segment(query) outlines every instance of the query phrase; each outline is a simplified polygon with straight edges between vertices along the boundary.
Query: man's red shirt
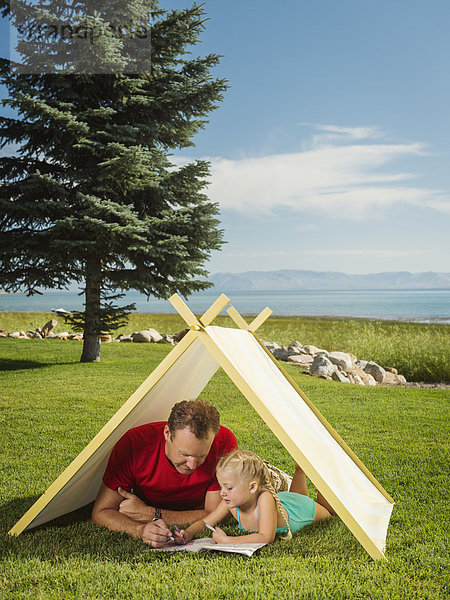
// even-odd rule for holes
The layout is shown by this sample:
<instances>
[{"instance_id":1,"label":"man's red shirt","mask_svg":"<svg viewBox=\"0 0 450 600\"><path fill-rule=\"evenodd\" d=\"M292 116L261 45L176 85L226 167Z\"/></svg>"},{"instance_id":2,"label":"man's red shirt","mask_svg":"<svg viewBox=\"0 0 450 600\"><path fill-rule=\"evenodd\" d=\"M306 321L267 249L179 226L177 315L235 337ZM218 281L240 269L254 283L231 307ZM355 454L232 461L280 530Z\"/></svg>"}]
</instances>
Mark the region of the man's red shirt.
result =
<instances>
[{"instance_id":1,"label":"man's red shirt","mask_svg":"<svg viewBox=\"0 0 450 600\"><path fill-rule=\"evenodd\" d=\"M141 425L126 432L113 448L102 482L110 489L115 490L120 487L133 492L149 505L174 510L189 510L203 508L207 491L218 491L220 487L215 476L215 470L218 459L237 447L236 438L230 430L221 426L213 441L211 448L204 462L189 475L180 474L170 462L165 453L165 440L163 432L167 421Z\"/></svg>"}]
</instances>

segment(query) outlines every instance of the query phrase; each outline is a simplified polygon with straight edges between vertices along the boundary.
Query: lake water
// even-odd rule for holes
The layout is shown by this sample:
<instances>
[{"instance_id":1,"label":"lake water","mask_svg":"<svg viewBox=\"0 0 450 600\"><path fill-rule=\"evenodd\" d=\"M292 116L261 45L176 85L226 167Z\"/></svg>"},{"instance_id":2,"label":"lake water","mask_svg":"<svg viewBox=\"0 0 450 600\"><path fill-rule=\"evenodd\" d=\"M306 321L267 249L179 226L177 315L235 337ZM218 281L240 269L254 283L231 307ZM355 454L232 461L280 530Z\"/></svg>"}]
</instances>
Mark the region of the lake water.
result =
<instances>
[{"instance_id":1,"label":"lake water","mask_svg":"<svg viewBox=\"0 0 450 600\"><path fill-rule=\"evenodd\" d=\"M258 314L265 306L269 306L276 315L332 316L358 317L445 323L450 324L450 290L402 290L368 291L269 291L231 292L227 295L237 310L242 314ZM51 291L43 294L27 297L23 294L0 294L0 312L23 311L49 312L53 309L62 307L67 310L83 310L83 298L75 292L61 292ZM175 313L169 302L152 298L147 301L146 297L136 292L128 292L120 303L126 304L134 302L138 312L149 313ZM199 314L205 311L221 293L208 291L191 295L186 302L193 312Z\"/></svg>"}]
</instances>

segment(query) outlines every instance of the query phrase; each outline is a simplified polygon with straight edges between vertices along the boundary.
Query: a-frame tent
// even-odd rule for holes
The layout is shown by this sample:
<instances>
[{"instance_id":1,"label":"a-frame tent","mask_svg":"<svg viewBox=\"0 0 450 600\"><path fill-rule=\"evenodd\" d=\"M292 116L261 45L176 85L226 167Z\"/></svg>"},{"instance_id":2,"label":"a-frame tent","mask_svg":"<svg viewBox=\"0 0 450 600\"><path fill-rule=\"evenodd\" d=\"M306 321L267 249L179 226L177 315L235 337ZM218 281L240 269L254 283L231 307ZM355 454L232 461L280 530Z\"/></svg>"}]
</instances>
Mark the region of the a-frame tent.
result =
<instances>
[{"instance_id":1,"label":"a-frame tent","mask_svg":"<svg viewBox=\"0 0 450 600\"><path fill-rule=\"evenodd\" d=\"M249 326L232 306L227 311L240 329L219 327L209 325L230 301L223 294L199 320L176 294L170 300L189 326L190 330L86 447L15 525L10 531L10 535L16 535L82 507L94 500L98 492L109 455L115 443L130 428L148 422L167 419L173 405L180 400L197 398L219 367L223 369L247 399L366 550L375 559L383 559L388 525L393 506L393 500L376 480L264 346L254 333L271 312L267 307Z\"/></svg>"}]
</instances>

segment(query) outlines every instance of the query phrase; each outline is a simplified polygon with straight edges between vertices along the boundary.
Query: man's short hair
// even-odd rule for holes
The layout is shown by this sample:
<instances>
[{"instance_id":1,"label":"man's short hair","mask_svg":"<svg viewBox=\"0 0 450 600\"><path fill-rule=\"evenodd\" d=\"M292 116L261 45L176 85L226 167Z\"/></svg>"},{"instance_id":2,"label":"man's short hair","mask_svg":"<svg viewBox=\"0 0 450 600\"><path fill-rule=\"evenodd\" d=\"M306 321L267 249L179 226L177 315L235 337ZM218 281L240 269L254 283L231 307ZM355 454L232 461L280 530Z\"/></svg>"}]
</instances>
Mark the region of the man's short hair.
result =
<instances>
[{"instance_id":1,"label":"man's short hair","mask_svg":"<svg viewBox=\"0 0 450 600\"><path fill-rule=\"evenodd\" d=\"M188 401L187 400L176 403L173 407L168 420L168 424L171 435L174 435L177 430L187 428L199 439L208 439L211 429L216 436L220 427L220 416L216 408L212 405L201 400L197 399Z\"/></svg>"}]
</instances>

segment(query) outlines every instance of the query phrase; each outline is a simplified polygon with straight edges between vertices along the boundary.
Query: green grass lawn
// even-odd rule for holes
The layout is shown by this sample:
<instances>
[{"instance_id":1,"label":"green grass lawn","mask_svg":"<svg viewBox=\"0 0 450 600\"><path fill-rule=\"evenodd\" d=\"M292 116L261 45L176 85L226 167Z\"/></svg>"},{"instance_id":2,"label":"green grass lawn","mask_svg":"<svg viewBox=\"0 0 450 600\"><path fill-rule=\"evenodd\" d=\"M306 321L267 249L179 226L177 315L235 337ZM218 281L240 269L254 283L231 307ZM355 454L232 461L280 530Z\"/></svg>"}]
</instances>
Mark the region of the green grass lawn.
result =
<instances>
[{"instance_id":1,"label":"green grass lawn","mask_svg":"<svg viewBox=\"0 0 450 600\"><path fill-rule=\"evenodd\" d=\"M290 541L278 541L251 558L220 554L156 553L136 539L95 527L83 514L78 520L63 519L60 524L38 528L11 539L6 533L74 458L170 350L166 345L104 344L100 364L79 364L80 344L73 342L0 339L1 450L0 455L1 540L0 597L6 599L36 598L55 599L101 598L116 599L227 599L334 598L439 599L448 598L448 525L450 521L448 494L448 390L371 388L329 382L301 375L294 366L286 369L396 501L387 538L387 562L374 562L337 517L305 528ZM293 460L222 371L218 372L201 395L215 404L221 413L223 423L235 432L240 446L252 449L283 469L293 471Z\"/></svg>"}]
</instances>

